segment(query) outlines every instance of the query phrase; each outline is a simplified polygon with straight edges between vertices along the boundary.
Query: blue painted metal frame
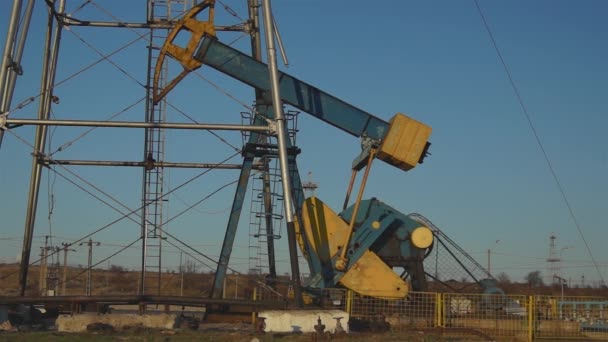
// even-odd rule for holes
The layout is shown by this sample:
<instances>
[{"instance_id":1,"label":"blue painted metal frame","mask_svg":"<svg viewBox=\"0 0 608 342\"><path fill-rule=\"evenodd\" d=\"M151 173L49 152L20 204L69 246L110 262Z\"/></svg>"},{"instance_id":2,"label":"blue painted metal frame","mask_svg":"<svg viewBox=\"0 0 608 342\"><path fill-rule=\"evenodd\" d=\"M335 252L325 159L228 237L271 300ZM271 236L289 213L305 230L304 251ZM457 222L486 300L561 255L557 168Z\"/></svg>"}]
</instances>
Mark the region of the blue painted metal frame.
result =
<instances>
[{"instance_id":1,"label":"blue painted metal frame","mask_svg":"<svg viewBox=\"0 0 608 342\"><path fill-rule=\"evenodd\" d=\"M296 78L281 72L279 82L281 97L283 101L332 125L357 137L366 136L381 141L388 132L389 123L373 115ZM205 36L199 46L195 59L217 70L257 89L269 92L270 88L267 65L237 50L218 41L215 37Z\"/></svg>"},{"instance_id":2,"label":"blue painted metal frame","mask_svg":"<svg viewBox=\"0 0 608 342\"><path fill-rule=\"evenodd\" d=\"M211 298L221 298L223 285L224 280L232 251L243 204L245 197L253 162L255 156L253 152L246 151L244 157L238 183L232 205L219 259L214 277L213 285L211 293ZM252 131L249 142L258 140L258 133ZM263 124L263 120L258 120L256 116L254 124Z\"/></svg>"},{"instance_id":3,"label":"blue painted metal frame","mask_svg":"<svg viewBox=\"0 0 608 342\"><path fill-rule=\"evenodd\" d=\"M244 159L231 210L220 255L220 259L218 263L214 278L211 296L214 298L221 298L223 284L232 251L244 200L255 154L253 150L246 148L244 154ZM296 155L290 154L288 157L288 164L293 192L293 200L296 215L301 218L301 209L305 198L296 161ZM272 106L261 104L256 105L256 111L260 114L256 114L254 118L254 125L263 125L267 123L262 116L273 118L274 114ZM247 144L259 146L260 142L260 134L252 131ZM311 261L311 270L315 267L320 267L320 261L315 255ZM304 243L307 249L309 244L305 236L303 236ZM294 147L288 138L288 149Z\"/></svg>"},{"instance_id":4,"label":"blue painted metal frame","mask_svg":"<svg viewBox=\"0 0 608 342\"><path fill-rule=\"evenodd\" d=\"M253 154L248 153L244 158L240 174L239 179L232 206L228 223L226 230L221 252L214 278L212 293L212 298L221 298L224 278L227 270L229 261L233 246L237 228L248 184L253 162Z\"/></svg>"}]
</instances>

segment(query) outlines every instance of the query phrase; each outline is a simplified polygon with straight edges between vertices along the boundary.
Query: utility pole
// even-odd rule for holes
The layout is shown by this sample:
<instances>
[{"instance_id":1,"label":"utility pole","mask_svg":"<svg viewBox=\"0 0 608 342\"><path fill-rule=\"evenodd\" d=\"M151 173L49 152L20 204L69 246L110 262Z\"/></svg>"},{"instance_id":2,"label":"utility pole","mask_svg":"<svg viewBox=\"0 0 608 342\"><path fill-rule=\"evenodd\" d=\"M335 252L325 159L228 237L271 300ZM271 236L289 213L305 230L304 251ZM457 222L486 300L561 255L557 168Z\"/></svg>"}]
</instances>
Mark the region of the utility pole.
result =
<instances>
[{"instance_id":1,"label":"utility pole","mask_svg":"<svg viewBox=\"0 0 608 342\"><path fill-rule=\"evenodd\" d=\"M85 245L85 244L89 247L88 256L88 264L87 277L86 286L85 290L86 296L91 296L92 280L92 255L93 245L98 246L100 245L100 242L95 242L91 240L93 239L89 239L89 241L80 243L79 245Z\"/></svg>"},{"instance_id":2,"label":"utility pole","mask_svg":"<svg viewBox=\"0 0 608 342\"><path fill-rule=\"evenodd\" d=\"M40 295L45 296L47 287L46 282L47 268L48 246L48 240L49 236L45 236L44 246L41 249L41 257L39 275L39 289Z\"/></svg>"},{"instance_id":3,"label":"utility pole","mask_svg":"<svg viewBox=\"0 0 608 342\"><path fill-rule=\"evenodd\" d=\"M44 265L46 260L45 257L45 247L40 247L40 254L39 275L39 284L38 282L39 288L39 295L43 295L44 286L43 281L44 283Z\"/></svg>"},{"instance_id":4,"label":"utility pole","mask_svg":"<svg viewBox=\"0 0 608 342\"><path fill-rule=\"evenodd\" d=\"M59 281L58 277L59 267L59 258L55 262L53 257L51 260L51 266L49 271L48 265L47 261L46 282L45 282L47 289L47 296L49 293L49 289L53 289L52 290L53 297L58 295L58 289ZM50 246L46 249L52 251L52 255L58 254L61 248L57 246ZM48 253L47 256L48 258Z\"/></svg>"},{"instance_id":5,"label":"utility pole","mask_svg":"<svg viewBox=\"0 0 608 342\"><path fill-rule=\"evenodd\" d=\"M550 236L550 240L549 257L546 259L548 267L549 275L553 276L557 275L561 275L561 256L558 256L557 253L556 241L557 237L553 232ZM556 278L552 276L552 283L556 285Z\"/></svg>"},{"instance_id":6,"label":"utility pole","mask_svg":"<svg viewBox=\"0 0 608 342\"><path fill-rule=\"evenodd\" d=\"M488 248L487 251L487 267L488 273L492 274L491 273L491 248ZM494 248L500 241L501 240L496 240L494 245L491 247Z\"/></svg>"},{"instance_id":7,"label":"utility pole","mask_svg":"<svg viewBox=\"0 0 608 342\"><path fill-rule=\"evenodd\" d=\"M182 261L183 256L183 252L181 250L180 252L180 269L181 277L180 292L180 296L183 296L184 284L184 271Z\"/></svg>"},{"instance_id":8,"label":"utility pole","mask_svg":"<svg viewBox=\"0 0 608 342\"><path fill-rule=\"evenodd\" d=\"M240 275L236 274L235 283L235 291L234 298L237 299L238 297L238 284L239 276Z\"/></svg>"},{"instance_id":9,"label":"utility pole","mask_svg":"<svg viewBox=\"0 0 608 342\"><path fill-rule=\"evenodd\" d=\"M491 273L491 249L487 249L487 261L488 273L492 274Z\"/></svg>"},{"instance_id":10,"label":"utility pole","mask_svg":"<svg viewBox=\"0 0 608 342\"><path fill-rule=\"evenodd\" d=\"M62 280L62 295L65 296L67 295L66 289L67 279L67 257L68 251L75 251L74 249L70 249L71 244L63 242L60 244L64 247L62 249L64 253L63 265Z\"/></svg>"}]
</instances>

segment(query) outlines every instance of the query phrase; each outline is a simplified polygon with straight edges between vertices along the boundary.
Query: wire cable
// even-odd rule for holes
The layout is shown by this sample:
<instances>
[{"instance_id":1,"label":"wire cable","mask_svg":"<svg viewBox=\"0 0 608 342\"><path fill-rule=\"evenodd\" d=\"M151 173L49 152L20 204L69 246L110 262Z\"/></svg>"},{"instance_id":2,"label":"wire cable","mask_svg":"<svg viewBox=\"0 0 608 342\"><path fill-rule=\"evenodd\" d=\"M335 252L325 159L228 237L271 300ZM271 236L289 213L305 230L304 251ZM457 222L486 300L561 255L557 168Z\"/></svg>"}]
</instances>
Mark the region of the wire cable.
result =
<instances>
[{"instance_id":1,"label":"wire cable","mask_svg":"<svg viewBox=\"0 0 608 342\"><path fill-rule=\"evenodd\" d=\"M249 110L253 113L260 114L252 107L247 105L245 102L241 101L227 91L222 88L218 85L209 80L203 76L195 70L194 73L204 80L210 84L219 91L230 98L243 106ZM119 23L125 23L121 19L116 16L109 11L98 4L94 1L92 1L93 5L97 7L102 11ZM144 37L149 44L153 48L162 49L162 46L158 46L148 37ZM127 28L130 30L137 34L139 33L133 28ZM232 44L239 40L241 37L236 37L238 38L234 40L230 43ZM229 7L228 6L220 2L228 11ZM232 11L237 18L236 12Z\"/></svg>"},{"instance_id":2,"label":"wire cable","mask_svg":"<svg viewBox=\"0 0 608 342\"><path fill-rule=\"evenodd\" d=\"M91 67L104 60L106 60L128 77L130 78L140 85L140 86L145 87L142 83L132 76L125 70L111 60L109 59L109 55L105 55L98 50L93 46L87 42L84 38L76 33L72 29L67 28L71 33L83 43L102 57L97 62L90 65L84 68L65 79L55 85L53 88L85 71L87 69ZM73 182L66 177L60 174L54 169L49 167L49 174L52 170L56 178L57 173L63 178L69 181L83 190L95 198L101 201L105 204L115 209L115 208L108 203L97 196L86 190L82 187ZM87 131L75 139L59 147L57 150L50 154L51 155L58 152L67 147L71 145L75 141L81 138L85 135L89 133L93 129ZM107 196L109 196L98 188L94 186L89 182L76 175L68 169L62 166L62 167L88 185L99 191ZM116 53L137 41L146 36L141 35L135 40L113 52ZM165 224L178 217L191 208L201 203L202 200L193 205L188 209L175 216L166 222ZM229 143L220 137L213 133L215 135L230 146L236 151L240 153L240 150ZM28 143L23 139L17 135L12 132L10 132L20 140L30 146L32 145ZM91 1L86 1L76 10L79 10L86 5L93 2ZM219 188L216 192L222 189L227 186L235 183L236 181ZM228 93L224 91L225 93L238 102L244 104L233 97ZM77 241L81 241L92 235L91 234ZM232 42L238 41L243 35L239 37ZM173 191L188 183L189 181L179 187L172 190ZM129 217L134 211L124 216ZM224 7L228 10L229 7L224 4ZM110 196L110 198L119 203L118 201ZM183 111L177 110L184 115ZM166 193L161 198L165 196L170 193ZM245 107L251 109L251 108L245 105ZM119 114L125 111L123 109ZM52 212L51 208L48 212ZM108 228L106 227L102 227L102 229ZM159 198L154 201L158 201L160 198ZM97 6L94 2L93 4ZM39 97L39 95L35 97ZM34 263L38 261L32 262ZM171 107L175 108L174 106ZM120 218L122 219L125 217Z\"/></svg>"},{"instance_id":3,"label":"wire cable","mask_svg":"<svg viewBox=\"0 0 608 342\"><path fill-rule=\"evenodd\" d=\"M237 12L220 0L216 0L217 2L221 4L228 13L242 21L246 21L240 16L239 16Z\"/></svg>"},{"instance_id":4,"label":"wire cable","mask_svg":"<svg viewBox=\"0 0 608 342\"><path fill-rule=\"evenodd\" d=\"M242 150L238 148L216 133L211 130L205 130L208 132L213 135L221 141L232 148L232 149L237 152L241 154ZM185 112L174 105L168 101L165 101L167 104L169 106L182 115L193 122L194 123L199 124L199 122Z\"/></svg>"},{"instance_id":5,"label":"wire cable","mask_svg":"<svg viewBox=\"0 0 608 342\"><path fill-rule=\"evenodd\" d=\"M549 169L553 179L568 210L570 216L580 236L600 278L602 284L605 284L604 278L587 241L564 189L539 135L531 119L530 115L508 66L500 50L483 12L477 0L473 0L488 35L496 52L519 104L527 122L542 153L545 161Z\"/></svg>"},{"instance_id":6,"label":"wire cable","mask_svg":"<svg viewBox=\"0 0 608 342\"><path fill-rule=\"evenodd\" d=\"M181 216L212 196L231 185L235 184L239 181L237 180L230 182L221 186L217 189L212 192L208 195L204 197L200 200L191 205L187 208L181 212L175 215L163 223L163 224L157 227L161 227L176 219Z\"/></svg>"},{"instance_id":7,"label":"wire cable","mask_svg":"<svg viewBox=\"0 0 608 342\"><path fill-rule=\"evenodd\" d=\"M108 58L100 51L73 30L69 29L68 31L73 34L73 35L90 49L103 58L109 63L126 76L131 79L143 88L146 88L146 85L138 80L119 65L112 60L113 59Z\"/></svg>"},{"instance_id":8,"label":"wire cable","mask_svg":"<svg viewBox=\"0 0 608 342\"><path fill-rule=\"evenodd\" d=\"M100 201L123 215L121 217L109 223L65 246L67 248L84 240L126 218L128 218L138 224L140 223L129 216L142 209L142 206L134 210L130 210L128 213L124 213L118 209L79 185L55 170L51 170L58 175ZM5 279L15 274L19 273L19 270L0 277L0 280ZM61 251L62 249L52 252L45 258L51 257ZM205 255L188 246L191 249L197 252L197 254L204 256L210 260L214 260ZM44 259L43 257L33 261L29 264L30 266ZM224 186L211 194L214 194L225 187ZM173 191L177 190L179 187L175 189L162 196L167 195ZM179 239L180 243L186 244ZM177 240L178 239L172 236L171 237ZM199 205L202 201L198 201ZM163 224L163 225L169 222L170 220ZM191 181L190 179L186 184ZM206 199L210 197L210 194ZM183 183L180 187L184 185ZM206 170L206 172L210 170Z\"/></svg>"},{"instance_id":9,"label":"wire cable","mask_svg":"<svg viewBox=\"0 0 608 342\"><path fill-rule=\"evenodd\" d=\"M78 70L60 81L55 83L51 89L51 91L62 85L68 81L78 76L88 70L97 65L108 58L114 55L146 37L143 35L139 35L138 33L138 38L131 41L111 52L105 56ZM18 111L24 108L33 103L35 99L39 98L43 93L39 93L34 96L31 96L20 102L14 107L10 109L8 113L13 113Z\"/></svg>"},{"instance_id":10,"label":"wire cable","mask_svg":"<svg viewBox=\"0 0 608 342\"><path fill-rule=\"evenodd\" d=\"M132 75L123 68L113 61L109 58L105 58L108 62L116 68L122 73L142 87L146 89L146 85L139 81ZM104 54L97 49L91 44L82 37L72 30L68 30L75 36L84 44L104 59ZM240 150L223 138L216 133L209 130L205 130L210 133L216 137L221 141L228 145L234 149L240 152ZM189 119L197 123L198 122L188 115L182 110L178 109L178 108L167 101L165 102L172 108ZM141 37L151 43L151 45L154 45L152 41L148 38L142 35Z\"/></svg>"},{"instance_id":11,"label":"wire cable","mask_svg":"<svg viewBox=\"0 0 608 342\"><path fill-rule=\"evenodd\" d=\"M82 4L76 8L71 12L66 14L68 17L75 14L81 10L89 4L91 3L91 0L84 0Z\"/></svg>"},{"instance_id":12,"label":"wire cable","mask_svg":"<svg viewBox=\"0 0 608 342\"><path fill-rule=\"evenodd\" d=\"M51 169L52 171L84 191L116 211L122 214L122 216L101 227L73 242L68 244L66 247L70 247L117 223L126 218L133 220L130 216L134 213L142 209L144 205L137 208L126 213L124 213L84 188L69 179L60 173L53 169ZM164 194L154 201L159 201L164 197L184 186L214 169L212 168L206 170L198 175L183 183L179 186ZM238 154L237 152L223 161L216 165L220 165L226 162ZM7 275L0 277L0 280L7 278L20 271L8 274ZM32 265L42 260L44 258L39 258L28 265ZM46 256L47 258L58 253L60 251L55 251ZM33 147L30 143L19 137L19 139L26 143L28 145ZM111 195L110 198L116 201ZM202 253L198 252L199 254L203 255ZM13 134L15 133L8 130ZM68 168L61 166L65 169ZM107 196L109 195L103 193Z\"/></svg>"},{"instance_id":13,"label":"wire cable","mask_svg":"<svg viewBox=\"0 0 608 342\"><path fill-rule=\"evenodd\" d=\"M99 127L91 127L83 132L79 135L71 140L66 142L60 146L54 151L48 154L48 156L52 156L57 153L63 151L69 147L74 143L83 138L87 135ZM129 105L123 109L113 114L104 120L102 121L110 121L115 118L123 114L145 100L147 98L144 96L132 104Z\"/></svg>"}]
</instances>

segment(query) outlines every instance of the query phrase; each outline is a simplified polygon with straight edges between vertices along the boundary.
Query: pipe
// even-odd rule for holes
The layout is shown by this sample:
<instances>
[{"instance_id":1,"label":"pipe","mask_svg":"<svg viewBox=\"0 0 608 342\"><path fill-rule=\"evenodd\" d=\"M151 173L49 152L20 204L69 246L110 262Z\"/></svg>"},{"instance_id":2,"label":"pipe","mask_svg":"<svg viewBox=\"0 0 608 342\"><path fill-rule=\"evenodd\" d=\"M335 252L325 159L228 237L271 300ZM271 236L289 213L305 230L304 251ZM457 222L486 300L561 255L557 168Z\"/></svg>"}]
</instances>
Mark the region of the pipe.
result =
<instances>
[{"instance_id":1,"label":"pipe","mask_svg":"<svg viewBox=\"0 0 608 342\"><path fill-rule=\"evenodd\" d=\"M19 34L19 39L17 43L16 49L14 52L13 63L21 67L21 61L29 29L34 6L35 0L28 0L28 2L24 14L23 21L21 24L21 30ZM0 113L3 113L9 110L12 102L12 98L18 73L14 70L13 72L9 73L2 100L3 107L0 109ZM0 134L0 145L1 143L1 132Z\"/></svg>"},{"instance_id":2,"label":"pipe","mask_svg":"<svg viewBox=\"0 0 608 342\"><path fill-rule=\"evenodd\" d=\"M350 241L354 228L360 204L368 178L369 172L371 168L372 163L376 153L376 149L371 149L369 154L367 166L360 186L356 201L355 202L347 235L342 246L342 248L339 259L336 262L335 266L337 270L342 271L346 269L347 258L346 254L349 248Z\"/></svg>"},{"instance_id":3,"label":"pipe","mask_svg":"<svg viewBox=\"0 0 608 342\"><path fill-rule=\"evenodd\" d=\"M280 33L274 17L273 15L272 20L274 31L276 36L277 42L282 58L283 62L285 66L289 66L289 62L284 48L282 39Z\"/></svg>"},{"instance_id":4,"label":"pipe","mask_svg":"<svg viewBox=\"0 0 608 342\"><path fill-rule=\"evenodd\" d=\"M354 169L352 171L350 180L343 206L343 210L347 210L346 209L348 206L349 201L350 197L353 187L354 183L356 179L357 171L358 170Z\"/></svg>"},{"instance_id":5,"label":"pipe","mask_svg":"<svg viewBox=\"0 0 608 342\"><path fill-rule=\"evenodd\" d=\"M30 119L18 119L6 118L6 124L21 125L50 126L64 126L87 127L100 127L123 128L156 128L179 129L224 130L252 131L261 132L270 132L272 129L267 126L234 125L228 124L208 124L186 123L163 123L141 122L119 121L100 121L84 120Z\"/></svg>"},{"instance_id":6,"label":"pipe","mask_svg":"<svg viewBox=\"0 0 608 342\"><path fill-rule=\"evenodd\" d=\"M78 26L93 27L116 28L145 29L171 29L175 26L175 22L157 23L133 23L113 22L93 21L89 21L81 20L70 18L66 18L62 20L62 24L66 26ZM216 26L214 27L216 31L245 31L244 27L233 25L229 26Z\"/></svg>"},{"instance_id":7,"label":"pipe","mask_svg":"<svg viewBox=\"0 0 608 342\"><path fill-rule=\"evenodd\" d=\"M61 165L84 166L114 166L137 167L144 167L149 165L146 162L134 161L113 161L91 160L68 160L44 159L40 161L44 165ZM190 168L213 169L241 169L241 164L225 164L203 163L170 162L154 162L152 166L159 168ZM257 169L262 169L262 165L253 165Z\"/></svg>"},{"instance_id":8,"label":"pipe","mask_svg":"<svg viewBox=\"0 0 608 342\"><path fill-rule=\"evenodd\" d=\"M285 213L287 225L289 251L290 253L290 261L292 272L292 279L294 290L294 295L296 302L296 306L302 307L303 305L300 283L299 265L297 255L297 246L295 233L292 192L290 177L288 166L287 145L287 135L282 103L280 94L276 56L272 19L272 13L270 0L263 0L263 8L265 32L271 89L272 99L272 103L277 124L277 134L280 168L283 188Z\"/></svg>"},{"instance_id":9,"label":"pipe","mask_svg":"<svg viewBox=\"0 0 608 342\"><path fill-rule=\"evenodd\" d=\"M6 37L5 45L2 60L0 67L0 89L3 89L4 93L7 82L7 77L9 66L12 62L12 58L14 45L18 31L19 23L19 18L21 10L22 0L14 0L9 21ZM2 107L4 107L4 103L2 103ZM3 109L0 113L4 112Z\"/></svg>"},{"instance_id":10,"label":"pipe","mask_svg":"<svg viewBox=\"0 0 608 342\"><path fill-rule=\"evenodd\" d=\"M12 59L14 44L15 42L19 24L19 17L21 10L22 0L14 0L9 21L6 37L5 45L1 62L0 67L0 115L6 112L10 106L6 102L5 98L7 97L10 80L9 76L13 73L12 70L9 74L9 66ZM0 129L0 147L3 139L4 132Z\"/></svg>"},{"instance_id":11,"label":"pipe","mask_svg":"<svg viewBox=\"0 0 608 342\"><path fill-rule=\"evenodd\" d=\"M24 297L27 286L27 277L35 220L40 184L42 166L39 162L38 157L44 151L46 140L47 126L40 126L36 129L35 144L33 153L30 186L28 194L28 204L24 229L24 236L19 278L20 286L20 295ZM41 93L38 112L38 119L43 120L48 119L51 105L51 101L52 87L54 83L59 46L61 37L61 25L54 26L54 15L49 7L47 30L45 40L45 44L41 82ZM65 0L59 0L59 4L57 13L61 15L64 11L65 7Z\"/></svg>"}]
</instances>

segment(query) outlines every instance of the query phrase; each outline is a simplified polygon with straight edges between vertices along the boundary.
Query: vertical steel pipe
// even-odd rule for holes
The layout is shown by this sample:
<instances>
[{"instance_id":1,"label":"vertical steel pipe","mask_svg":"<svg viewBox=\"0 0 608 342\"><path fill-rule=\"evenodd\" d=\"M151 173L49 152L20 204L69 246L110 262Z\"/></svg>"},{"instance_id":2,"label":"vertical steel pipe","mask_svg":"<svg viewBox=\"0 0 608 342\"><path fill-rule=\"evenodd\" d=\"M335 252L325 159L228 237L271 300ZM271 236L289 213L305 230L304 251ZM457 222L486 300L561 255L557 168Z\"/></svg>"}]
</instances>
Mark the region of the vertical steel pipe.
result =
<instances>
[{"instance_id":1,"label":"vertical steel pipe","mask_svg":"<svg viewBox=\"0 0 608 342\"><path fill-rule=\"evenodd\" d=\"M28 34L35 1L36 0L28 0L28 1L19 30L17 45L13 53L13 63L17 65L20 69L24 49ZM3 96L2 101L2 108L0 108L0 113L5 112L9 110L12 102L12 98L18 74L18 70L14 70L8 74ZM1 143L1 136L0 138L0 145Z\"/></svg>"},{"instance_id":2,"label":"vertical steel pipe","mask_svg":"<svg viewBox=\"0 0 608 342\"><path fill-rule=\"evenodd\" d=\"M9 90L10 77L15 71L9 72L9 68L13 68L9 65L13 63L13 51L19 27L19 18L21 10L22 0L14 0L7 30L5 45L2 58L0 65L0 115L8 111L10 105L7 101ZM0 130L0 146L1 146L4 134L4 130Z\"/></svg>"},{"instance_id":3,"label":"vertical steel pipe","mask_svg":"<svg viewBox=\"0 0 608 342\"><path fill-rule=\"evenodd\" d=\"M299 267L297 255L297 247L294 220L294 211L290 175L288 168L287 143L287 138L286 125L280 93L274 39L275 39L270 0L263 0L263 11L267 52L267 60L269 67L272 101L275 117L277 123L278 147L281 174L284 197L285 216L286 216L289 249L295 300L298 307L303 305L301 293Z\"/></svg>"},{"instance_id":4,"label":"vertical steel pipe","mask_svg":"<svg viewBox=\"0 0 608 342\"><path fill-rule=\"evenodd\" d=\"M39 157L44 151L46 139L47 126L38 126L36 130L35 142L32 160L32 165L28 197L25 227L19 279L20 287L20 295L24 297L27 286L27 279L31 249L40 184L42 165L40 162ZM55 27L53 24L55 18L50 7L49 9L47 32L45 40L45 44L41 82L41 94L39 102L38 118L43 120L48 119L51 103L52 91L57 63L59 46L62 26L58 23ZM65 4L65 0L60 0L57 12L60 14L64 12Z\"/></svg>"},{"instance_id":5,"label":"vertical steel pipe","mask_svg":"<svg viewBox=\"0 0 608 342\"><path fill-rule=\"evenodd\" d=\"M271 187L270 189L269 159L263 159L263 190L264 206L267 241L267 245L269 272L270 279L276 279L276 264L274 240L274 231L272 215L273 213ZM258 61L262 61L259 18L259 0L248 0L249 18L252 24L251 31L251 45L252 57ZM259 113L263 104L263 92L255 88L256 109ZM267 142L268 138L264 135L263 139Z\"/></svg>"},{"instance_id":6,"label":"vertical steel pipe","mask_svg":"<svg viewBox=\"0 0 608 342\"><path fill-rule=\"evenodd\" d=\"M12 62L13 51L18 31L19 23L19 19L21 10L22 0L14 0L10 15L5 44L2 60L0 67L0 89L5 91L8 78L7 77L9 67Z\"/></svg>"}]
</instances>

